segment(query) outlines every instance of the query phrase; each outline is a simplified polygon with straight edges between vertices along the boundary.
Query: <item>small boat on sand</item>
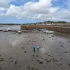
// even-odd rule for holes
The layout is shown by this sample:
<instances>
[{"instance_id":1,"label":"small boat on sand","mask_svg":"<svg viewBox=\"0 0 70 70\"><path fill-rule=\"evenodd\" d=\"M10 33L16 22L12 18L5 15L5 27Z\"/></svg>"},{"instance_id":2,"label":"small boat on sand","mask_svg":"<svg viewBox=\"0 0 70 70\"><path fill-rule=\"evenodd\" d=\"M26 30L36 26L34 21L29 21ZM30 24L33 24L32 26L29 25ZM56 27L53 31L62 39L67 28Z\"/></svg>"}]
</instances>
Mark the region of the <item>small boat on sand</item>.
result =
<instances>
[{"instance_id":1,"label":"small boat on sand","mask_svg":"<svg viewBox=\"0 0 70 70\"><path fill-rule=\"evenodd\" d=\"M18 32L17 30L18 34L22 34L21 33L20 29Z\"/></svg>"}]
</instances>

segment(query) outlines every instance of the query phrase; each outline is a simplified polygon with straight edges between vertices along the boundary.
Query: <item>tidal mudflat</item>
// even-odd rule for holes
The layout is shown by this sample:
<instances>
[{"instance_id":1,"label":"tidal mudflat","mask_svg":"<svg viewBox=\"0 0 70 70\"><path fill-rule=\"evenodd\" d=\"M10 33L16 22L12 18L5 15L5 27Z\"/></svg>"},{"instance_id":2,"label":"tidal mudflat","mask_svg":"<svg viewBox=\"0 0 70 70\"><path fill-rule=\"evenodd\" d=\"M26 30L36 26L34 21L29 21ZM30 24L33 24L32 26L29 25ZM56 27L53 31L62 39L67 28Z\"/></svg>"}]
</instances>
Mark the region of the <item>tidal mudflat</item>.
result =
<instances>
[{"instance_id":1,"label":"tidal mudflat","mask_svg":"<svg viewBox=\"0 0 70 70\"><path fill-rule=\"evenodd\" d=\"M38 32L32 32L24 33L24 32L20 35L14 32L0 32L0 70L70 70L70 36L57 34L49 34ZM32 46L35 45L37 45L37 43L40 47L39 51L36 50L35 54L34 54Z\"/></svg>"}]
</instances>

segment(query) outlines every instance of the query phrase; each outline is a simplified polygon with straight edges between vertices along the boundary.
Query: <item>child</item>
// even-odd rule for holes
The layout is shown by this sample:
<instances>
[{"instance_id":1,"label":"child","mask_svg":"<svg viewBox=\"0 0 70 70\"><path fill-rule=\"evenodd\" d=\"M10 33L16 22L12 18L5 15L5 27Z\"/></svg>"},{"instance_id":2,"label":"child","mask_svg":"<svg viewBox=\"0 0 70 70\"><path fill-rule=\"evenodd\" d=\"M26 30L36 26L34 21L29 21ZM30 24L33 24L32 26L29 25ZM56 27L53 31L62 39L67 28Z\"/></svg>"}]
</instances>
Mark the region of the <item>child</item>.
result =
<instances>
[{"instance_id":1,"label":"child","mask_svg":"<svg viewBox=\"0 0 70 70\"><path fill-rule=\"evenodd\" d=\"M37 46L37 51L39 51L39 47L40 48L38 44Z\"/></svg>"},{"instance_id":2,"label":"child","mask_svg":"<svg viewBox=\"0 0 70 70\"><path fill-rule=\"evenodd\" d=\"M35 54L36 47L37 46L33 45L33 50Z\"/></svg>"}]
</instances>

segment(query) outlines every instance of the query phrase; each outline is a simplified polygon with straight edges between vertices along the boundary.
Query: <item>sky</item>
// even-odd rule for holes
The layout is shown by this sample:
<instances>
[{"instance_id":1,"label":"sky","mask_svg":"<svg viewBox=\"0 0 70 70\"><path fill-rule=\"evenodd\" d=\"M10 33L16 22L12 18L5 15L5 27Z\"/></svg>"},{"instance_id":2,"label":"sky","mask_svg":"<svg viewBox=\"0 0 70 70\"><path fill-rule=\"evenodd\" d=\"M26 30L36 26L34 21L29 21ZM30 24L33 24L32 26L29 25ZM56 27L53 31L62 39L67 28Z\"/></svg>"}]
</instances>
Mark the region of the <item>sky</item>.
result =
<instances>
[{"instance_id":1,"label":"sky","mask_svg":"<svg viewBox=\"0 0 70 70\"><path fill-rule=\"evenodd\" d=\"M32 23L46 21L63 21L70 22L70 0L0 0L0 23Z\"/></svg>"}]
</instances>

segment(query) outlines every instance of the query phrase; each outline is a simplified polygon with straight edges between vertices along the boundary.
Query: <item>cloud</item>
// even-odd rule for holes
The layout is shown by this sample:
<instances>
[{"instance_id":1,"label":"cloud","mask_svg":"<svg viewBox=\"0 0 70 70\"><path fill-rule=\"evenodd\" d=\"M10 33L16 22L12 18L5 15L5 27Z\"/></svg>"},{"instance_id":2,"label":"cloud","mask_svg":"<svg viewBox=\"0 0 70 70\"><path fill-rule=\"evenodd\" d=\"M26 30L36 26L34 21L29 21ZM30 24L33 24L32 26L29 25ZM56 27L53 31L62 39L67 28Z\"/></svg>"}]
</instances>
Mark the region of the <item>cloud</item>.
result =
<instances>
[{"instance_id":1,"label":"cloud","mask_svg":"<svg viewBox=\"0 0 70 70\"><path fill-rule=\"evenodd\" d=\"M0 8L1 15L0 13L0 15L3 16L3 15L6 16L10 16L18 18L16 19L21 19L25 18L30 19L35 19L48 20L69 20L70 18L70 12L69 14L70 9L69 8L67 9L63 9L58 6L54 7L53 5L52 7L52 1L57 2L60 0L38 0L40 1L35 2L37 1L30 1L24 4L25 5L16 6L12 4L6 9L7 8ZM8 6L9 4L11 1L11 0L5 0L10 2L7 3ZM21 0L21 2L23 1L25 0ZM66 1L68 2L70 0ZM7 12L4 12L5 11Z\"/></svg>"},{"instance_id":2,"label":"cloud","mask_svg":"<svg viewBox=\"0 0 70 70\"><path fill-rule=\"evenodd\" d=\"M6 10L8 9L1 7L0 8L0 17L3 16L5 16Z\"/></svg>"},{"instance_id":3,"label":"cloud","mask_svg":"<svg viewBox=\"0 0 70 70\"><path fill-rule=\"evenodd\" d=\"M55 13L59 8L60 7L50 7L52 6L51 1L53 0L39 0L39 2L28 2L23 5L24 6L20 6L10 5L10 6L7 11L6 15L9 16L13 16L19 18L32 18L30 19L34 18L32 19L36 18L34 19L39 18L40 18L41 15L46 15ZM12 10L13 10L13 11L12 12Z\"/></svg>"},{"instance_id":4,"label":"cloud","mask_svg":"<svg viewBox=\"0 0 70 70\"><path fill-rule=\"evenodd\" d=\"M0 7L5 7L5 8L9 6L9 3L13 0L0 0Z\"/></svg>"},{"instance_id":5,"label":"cloud","mask_svg":"<svg viewBox=\"0 0 70 70\"><path fill-rule=\"evenodd\" d=\"M17 16L20 12L19 13L20 7L14 6L15 5L10 5L9 9L7 11L6 15L11 16Z\"/></svg>"},{"instance_id":6,"label":"cloud","mask_svg":"<svg viewBox=\"0 0 70 70\"><path fill-rule=\"evenodd\" d=\"M58 17L64 19L70 19L70 10L66 9L62 10L61 11L57 13Z\"/></svg>"},{"instance_id":7,"label":"cloud","mask_svg":"<svg viewBox=\"0 0 70 70\"><path fill-rule=\"evenodd\" d=\"M10 3L12 2L19 3L23 2L25 0L0 0L0 7L4 7L5 8L9 7Z\"/></svg>"},{"instance_id":8,"label":"cloud","mask_svg":"<svg viewBox=\"0 0 70 70\"><path fill-rule=\"evenodd\" d=\"M5 11L7 9L0 7L0 12L3 11Z\"/></svg>"},{"instance_id":9,"label":"cloud","mask_svg":"<svg viewBox=\"0 0 70 70\"><path fill-rule=\"evenodd\" d=\"M67 8L69 8L70 10L70 0L64 1L65 5L66 3Z\"/></svg>"},{"instance_id":10,"label":"cloud","mask_svg":"<svg viewBox=\"0 0 70 70\"><path fill-rule=\"evenodd\" d=\"M8 11L9 8L13 6L10 5L11 4L11 2L17 2L18 1L18 2L23 2L24 0L0 0L0 18L1 16L6 16L6 11ZM10 17L11 15L14 15L13 12L12 12L12 14L11 14L11 12L10 12ZM15 11L15 9L13 11ZM15 6L14 6L15 7ZM13 9L13 8L12 9ZM11 11L12 11L12 10Z\"/></svg>"}]
</instances>

